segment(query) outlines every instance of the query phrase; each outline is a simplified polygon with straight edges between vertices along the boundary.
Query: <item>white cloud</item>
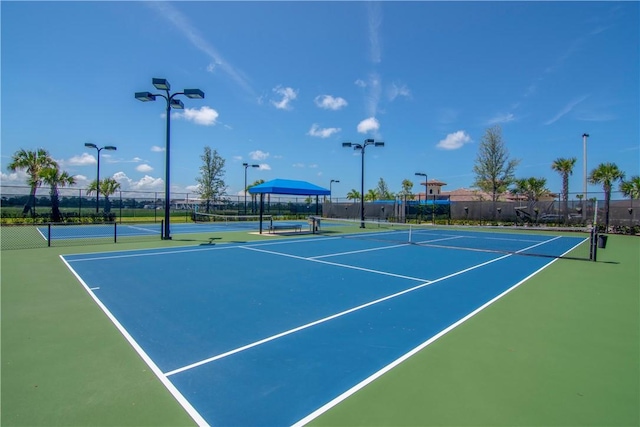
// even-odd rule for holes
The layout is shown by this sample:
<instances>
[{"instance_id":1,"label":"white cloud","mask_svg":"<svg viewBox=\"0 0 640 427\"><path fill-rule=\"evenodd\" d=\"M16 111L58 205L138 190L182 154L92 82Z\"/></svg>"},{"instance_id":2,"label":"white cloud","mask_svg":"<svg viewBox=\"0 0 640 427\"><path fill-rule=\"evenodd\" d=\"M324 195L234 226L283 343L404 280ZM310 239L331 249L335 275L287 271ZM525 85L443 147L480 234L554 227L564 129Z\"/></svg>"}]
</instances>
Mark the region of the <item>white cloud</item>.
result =
<instances>
[{"instance_id":1,"label":"white cloud","mask_svg":"<svg viewBox=\"0 0 640 427\"><path fill-rule=\"evenodd\" d=\"M237 156L233 156L232 159L236 161L240 161L244 158L241 156L235 155Z\"/></svg>"},{"instance_id":2,"label":"white cloud","mask_svg":"<svg viewBox=\"0 0 640 427\"><path fill-rule=\"evenodd\" d=\"M4 185L26 185L28 177L25 171L21 170L16 170L18 171L7 174L0 172L0 182Z\"/></svg>"},{"instance_id":3,"label":"white cloud","mask_svg":"<svg viewBox=\"0 0 640 427\"><path fill-rule=\"evenodd\" d=\"M465 144L471 142L470 136L461 130L447 135L445 139L441 140L437 145L438 148L446 150L453 150L461 148Z\"/></svg>"},{"instance_id":4,"label":"white cloud","mask_svg":"<svg viewBox=\"0 0 640 427\"><path fill-rule=\"evenodd\" d=\"M260 164L259 170L271 170L271 167L267 164Z\"/></svg>"},{"instance_id":5,"label":"white cloud","mask_svg":"<svg viewBox=\"0 0 640 427\"><path fill-rule=\"evenodd\" d=\"M164 180L160 178L156 178L146 175L138 181L136 181L128 177L124 172L121 171L114 174L113 177L116 181L120 183L123 191L164 191Z\"/></svg>"},{"instance_id":6,"label":"white cloud","mask_svg":"<svg viewBox=\"0 0 640 427\"><path fill-rule=\"evenodd\" d=\"M411 93L407 86L403 84L400 84L392 83L388 90L388 94L389 98L391 101L395 100L398 96L402 96L407 98L411 98Z\"/></svg>"},{"instance_id":7,"label":"white cloud","mask_svg":"<svg viewBox=\"0 0 640 427\"><path fill-rule=\"evenodd\" d=\"M97 163L97 159L93 155L86 153L84 153L79 156L73 156L65 163L72 166L81 166L95 164Z\"/></svg>"},{"instance_id":8,"label":"white cloud","mask_svg":"<svg viewBox=\"0 0 640 427\"><path fill-rule=\"evenodd\" d=\"M370 117L360 122L357 127L357 131L360 133L367 133L371 131L377 131L380 127L380 125L378 121L375 117Z\"/></svg>"},{"instance_id":9,"label":"white cloud","mask_svg":"<svg viewBox=\"0 0 640 427\"><path fill-rule=\"evenodd\" d=\"M302 163L296 163L292 165L292 167L297 168L303 168L306 166Z\"/></svg>"},{"instance_id":10,"label":"white cloud","mask_svg":"<svg viewBox=\"0 0 640 427\"><path fill-rule=\"evenodd\" d=\"M216 124L216 121L219 115L217 111L207 106L204 106L199 109L194 109L188 108L181 112L173 113L172 117L178 118L182 118L188 121L193 121L194 123L207 126Z\"/></svg>"},{"instance_id":11,"label":"white cloud","mask_svg":"<svg viewBox=\"0 0 640 427\"><path fill-rule=\"evenodd\" d=\"M325 109L334 110L338 110L342 108L347 106L348 104L346 100L340 97L334 97L330 95L318 95L314 100L315 104L319 107Z\"/></svg>"},{"instance_id":12,"label":"white cloud","mask_svg":"<svg viewBox=\"0 0 640 427\"><path fill-rule=\"evenodd\" d=\"M503 123L507 123L512 121L516 119L513 113L507 113L505 114L498 114L492 118L487 121L487 125L491 125Z\"/></svg>"},{"instance_id":13,"label":"white cloud","mask_svg":"<svg viewBox=\"0 0 640 427\"><path fill-rule=\"evenodd\" d=\"M339 128L328 128L320 129L318 125L317 124L313 124L307 134L311 136L323 138L331 137L330 136L341 131L341 129Z\"/></svg>"},{"instance_id":14,"label":"white cloud","mask_svg":"<svg viewBox=\"0 0 640 427\"><path fill-rule=\"evenodd\" d=\"M260 150L256 150L249 153L251 159L254 160L264 160L268 158L270 154L268 152L264 152Z\"/></svg>"},{"instance_id":15,"label":"white cloud","mask_svg":"<svg viewBox=\"0 0 640 427\"><path fill-rule=\"evenodd\" d=\"M278 109L289 110L293 107L290 106L291 101L296 100L298 92L292 88L288 87L277 86L272 90L283 98L278 101L271 100L271 103Z\"/></svg>"},{"instance_id":16,"label":"white cloud","mask_svg":"<svg viewBox=\"0 0 640 427\"><path fill-rule=\"evenodd\" d=\"M164 152L166 148L157 146L152 146L151 149L152 152Z\"/></svg>"},{"instance_id":17,"label":"white cloud","mask_svg":"<svg viewBox=\"0 0 640 427\"><path fill-rule=\"evenodd\" d=\"M147 164L142 164L138 166L137 165L136 169L138 172L142 172L144 173L149 172L153 170L153 167L152 167Z\"/></svg>"},{"instance_id":18,"label":"white cloud","mask_svg":"<svg viewBox=\"0 0 640 427\"><path fill-rule=\"evenodd\" d=\"M363 88L367 86L367 83L364 81L360 79L357 79L354 83L355 85L360 87Z\"/></svg>"}]
</instances>

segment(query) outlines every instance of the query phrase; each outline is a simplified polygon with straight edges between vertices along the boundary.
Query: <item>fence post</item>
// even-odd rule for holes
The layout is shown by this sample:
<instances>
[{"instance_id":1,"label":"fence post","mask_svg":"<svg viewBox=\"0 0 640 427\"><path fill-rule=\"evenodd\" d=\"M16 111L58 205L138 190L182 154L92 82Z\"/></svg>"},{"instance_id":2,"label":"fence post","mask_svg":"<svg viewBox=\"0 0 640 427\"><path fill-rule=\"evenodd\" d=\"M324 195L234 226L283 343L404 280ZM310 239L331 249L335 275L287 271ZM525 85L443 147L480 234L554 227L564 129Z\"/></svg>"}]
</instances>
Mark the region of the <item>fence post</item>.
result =
<instances>
[{"instance_id":1,"label":"fence post","mask_svg":"<svg viewBox=\"0 0 640 427\"><path fill-rule=\"evenodd\" d=\"M117 221L114 221L114 243L117 243Z\"/></svg>"},{"instance_id":2,"label":"fence post","mask_svg":"<svg viewBox=\"0 0 640 427\"><path fill-rule=\"evenodd\" d=\"M52 246L51 245L51 223L48 223L47 226L48 231L47 232L47 239L48 247Z\"/></svg>"}]
</instances>

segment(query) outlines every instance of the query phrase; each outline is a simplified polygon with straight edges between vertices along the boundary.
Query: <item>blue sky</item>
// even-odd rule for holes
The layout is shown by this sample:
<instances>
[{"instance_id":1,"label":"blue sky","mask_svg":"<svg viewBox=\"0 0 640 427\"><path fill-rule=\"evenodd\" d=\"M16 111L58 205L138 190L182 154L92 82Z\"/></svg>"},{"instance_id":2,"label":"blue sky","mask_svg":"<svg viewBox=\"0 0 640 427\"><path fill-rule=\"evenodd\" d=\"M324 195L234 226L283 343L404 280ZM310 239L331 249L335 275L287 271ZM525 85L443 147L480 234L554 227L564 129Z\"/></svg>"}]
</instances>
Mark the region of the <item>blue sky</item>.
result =
<instances>
[{"instance_id":1,"label":"blue sky","mask_svg":"<svg viewBox=\"0 0 640 427\"><path fill-rule=\"evenodd\" d=\"M414 192L421 189L416 171L447 183L444 191L473 186L473 167L481 138L488 127L499 123L511 157L521 159L517 177L547 177L549 190L561 192L561 178L549 166L557 157L577 157L569 191L582 192L582 133L588 133L588 170L603 162L615 162L628 176L640 174L639 2L143 2L13 2L1 1L2 73L1 181L3 185L24 184L24 174L10 174L6 167L16 149L44 147L83 187L96 177L96 151L84 148L85 142L117 146L117 152L101 152L101 177L114 176L125 190L164 191L165 102L141 103L134 98L134 91L153 91L151 77L167 78L175 91L198 87L207 94L204 100L183 99L186 109L172 114L171 191L193 193L205 145L215 149L226 161L224 178L230 195L244 194L244 161L261 165L248 171L248 182L279 178L305 180L327 188L331 179L341 180L333 186L333 197L344 197L349 190L360 188L360 154L340 145L345 141L360 143L367 137L386 142L384 148L366 147L365 191L384 178L392 191L399 192L403 178L414 182Z\"/></svg>"}]
</instances>

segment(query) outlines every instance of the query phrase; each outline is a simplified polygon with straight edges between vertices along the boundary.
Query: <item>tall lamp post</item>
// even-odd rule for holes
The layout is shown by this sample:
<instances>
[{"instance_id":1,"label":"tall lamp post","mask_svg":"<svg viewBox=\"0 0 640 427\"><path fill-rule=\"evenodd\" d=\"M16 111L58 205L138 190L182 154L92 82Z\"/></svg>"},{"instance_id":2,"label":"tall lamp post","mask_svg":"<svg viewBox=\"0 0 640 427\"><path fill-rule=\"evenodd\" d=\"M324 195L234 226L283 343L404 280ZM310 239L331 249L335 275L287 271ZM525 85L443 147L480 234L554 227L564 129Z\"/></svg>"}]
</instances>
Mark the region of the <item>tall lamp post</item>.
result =
<instances>
[{"instance_id":1,"label":"tall lamp post","mask_svg":"<svg viewBox=\"0 0 640 427\"><path fill-rule=\"evenodd\" d=\"M331 181L330 179L330 204L332 201L332 184L335 183L341 183L339 182L341 181L337 180L332 179Z\"/></svg>"},{"instance_id":2,"label":"tall lamp post","mask_svg":"<svg viewBox=\"0 0 640 427\"><path fill-rule=\"evenodd\" d=\"M260 166L256 164L253 164L243 163L244 171L244 212L245 216L247 213L247 171L248 167L256 168Z\"/></svg>"},{"instance_id":3,"label":"tall lamp post","mask_svg":"<svg viewBox=\"0 0 640 427\"><path fill-rule=\"evenodd\" d=\"M426 211L427 197L428 199L427 180L427 175L426 173L422 173L418 172L414 174L417 176L423 176L425 180L424 184L425 188L425 209ZM419 201L419 196L418 199Z\"/></svg>"},{"instance_id":4,"label":"tall lamp post","mask_svg":"<svg viewBox=\"0 0 640 427\"><path fill-rule=\"evenodd\" d=\"M587 200L587 139L589 136L589 134L585 133L582 135L583 139L583 201L584 205L582 207L582 212L583 220L587 218L586 206Z\"/></svg>"},{"instance_id":5,"label":"tall lamp post","mask_svg":"<svg viewBox=\"0 0 640 427\"><path fill-rule=\"evenodd\" d=\"M360 199L361 203L361 223L360 228L365 228L364 201L364 159L366 146L370 145L374 145L376 147L384 147L384 142L375 142L374 139L365 139L362 144L356 143L346 142L342 143L342 147L354 147L354 150L361 150L361 195Z\"/></svg>"},{"instance_id":6,"label":"tall lamp post","mask_svg":"<svg viewBox=\"0 0 640 427\"><path fill-rule=\"evenodd\" d=\"M100 153L103 149L106 150L117 150L117 147L113 146L109 146L99 147L95 144L91 143L84 143L85 147L93 148L97 150L97 168L96 191L96 214L99 213L99 204L100 182Z\"/></svg>"},{"instance_id":7,"label":"tall lamp post","mask_svg":"<svg viewBox=\"0 0 640 427\"><path fill-rule=\"evenodd\" d=\"M182 95L192 99L204 99L204 92L199 89L185 89L181 92L170 93L170 84L165 78L152 78L152 83L156 89L165 91L165 95L161 93L155 94L148 92L135 92L135 98L142 102L155 101L157 97L161 97L165 99L166 103L166 145L165 150L166 154L165 167L165 198L164 227L162 235L162 239L167 240L171 240L170 231L170 116L171 108L178 109L184 109L184 103L175 97Z\"/></svg>"}]
</instances>

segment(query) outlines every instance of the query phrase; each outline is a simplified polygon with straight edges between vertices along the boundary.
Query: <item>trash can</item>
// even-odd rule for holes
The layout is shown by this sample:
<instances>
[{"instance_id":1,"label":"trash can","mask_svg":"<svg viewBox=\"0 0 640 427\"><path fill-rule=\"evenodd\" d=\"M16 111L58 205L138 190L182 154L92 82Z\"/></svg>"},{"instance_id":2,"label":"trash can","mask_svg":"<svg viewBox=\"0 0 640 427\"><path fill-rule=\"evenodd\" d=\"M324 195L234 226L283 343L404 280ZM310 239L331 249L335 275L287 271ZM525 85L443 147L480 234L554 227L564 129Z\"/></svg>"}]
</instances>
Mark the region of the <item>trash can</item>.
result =
<instances>
[{"instance_id":1,"label":"trash can","mask_svg":"<svg viewBox=\"0 0 640 427\"><path fill-rule=\"evenodd\" d=\"M602 249L606 248L606 245L608 236L606 235L599 234L598 237L597 244L598 248L602 248Z\"/></svg>"}]
</instances>

